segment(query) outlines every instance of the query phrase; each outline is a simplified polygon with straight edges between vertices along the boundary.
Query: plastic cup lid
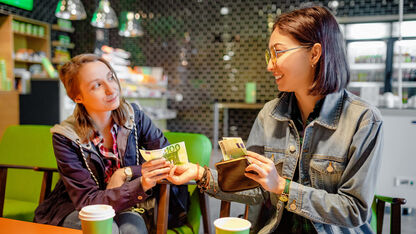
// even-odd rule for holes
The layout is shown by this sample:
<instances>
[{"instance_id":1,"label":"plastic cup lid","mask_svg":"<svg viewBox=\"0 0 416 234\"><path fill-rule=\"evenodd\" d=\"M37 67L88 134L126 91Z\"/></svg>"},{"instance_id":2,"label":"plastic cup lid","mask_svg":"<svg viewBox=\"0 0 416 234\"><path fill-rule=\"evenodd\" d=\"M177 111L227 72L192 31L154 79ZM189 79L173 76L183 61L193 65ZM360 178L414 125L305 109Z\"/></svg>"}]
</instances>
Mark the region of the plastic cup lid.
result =
<instances>
[{"instance_id":1,"label":"plastic cup lid","mask_svg":"<svg viewBox=\"0 0 416 234\"><path fill-rule=\"evenodd\" d=\"M251 227L251 223L247 220L239 218L233 217L226 217L224 218L219 218L214 221L214 226L220 229L228 231L243 231L248 229Z\"/></svg>"},{"instance_id":2,"label":"plastic cup lid","mask_svg":"<svg viewBox=\"0 0 416 234\"><path fill-rule=\"evenodd\" d=\"M91 205L83 207L79 213L79 217L81 220L90 221L106 220L107 219L112 218L115 216L115 212L113 208L109 205L98 204L96 205Z\"/></svg>"}]
</instances>

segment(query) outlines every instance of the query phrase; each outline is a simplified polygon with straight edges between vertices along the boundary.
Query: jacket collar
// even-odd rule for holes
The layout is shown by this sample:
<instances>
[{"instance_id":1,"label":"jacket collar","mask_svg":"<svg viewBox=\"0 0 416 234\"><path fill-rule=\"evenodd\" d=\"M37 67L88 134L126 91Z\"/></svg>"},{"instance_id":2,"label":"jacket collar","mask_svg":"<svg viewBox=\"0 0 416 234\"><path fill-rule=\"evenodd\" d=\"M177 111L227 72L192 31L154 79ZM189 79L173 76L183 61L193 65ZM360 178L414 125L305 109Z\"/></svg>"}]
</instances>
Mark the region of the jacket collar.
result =
<instances>
[{"instance_id":1,"label":"jacket collar","mask_svg":"<svg viewBox=\"0 0 416 234\"><path fill-rule=\"evenodd\" d=\"M59 124L57 124L53 127L52 127L50 131L52 134L57 133L66 137L84 148L91 150L93 148L93 144L90 142L82 143L78 134L75 129L75 118L73 114L70 116L65 120ZM128 117L126 123L122 126L130 130L133 128L134 124L134 109L129 103L125 102L126 108L127 106Z\"/></svg>"},{"instance_id":2,"label":"jacket collar","mask_svg":"<svg viewBox=\"0 0 416 234\"><path fill-rule=\"evenodd\" d=\"M329 94L326 97L322 106L319 116L315 121L316 123L321 125L329 129L335 130L338 125L342 109L344 96L345 96L345 90L343 90L338 92ZM277 102L275 106L270 115L276 119L280 121L289 121L292 111L293 113L292 102L296 99L294 93L282 92L278 94Z\"/></svg>"}]
</instances>

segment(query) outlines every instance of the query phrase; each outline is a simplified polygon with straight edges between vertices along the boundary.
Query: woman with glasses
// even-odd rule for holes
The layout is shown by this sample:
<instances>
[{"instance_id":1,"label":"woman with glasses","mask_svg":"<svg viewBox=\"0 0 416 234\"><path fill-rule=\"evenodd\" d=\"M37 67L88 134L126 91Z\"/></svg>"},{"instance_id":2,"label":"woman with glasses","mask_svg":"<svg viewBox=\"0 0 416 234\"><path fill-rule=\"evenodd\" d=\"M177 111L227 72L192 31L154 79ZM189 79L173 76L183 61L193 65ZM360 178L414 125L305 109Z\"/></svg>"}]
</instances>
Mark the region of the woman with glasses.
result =
<instances>
[{"instance_id":1,"label":"woman with glasses","mask_svg":"<svg viewBox=\"0 0 416 234\"><path fill-rule=\"evenodd\" d=\"M121 95L120 83L109 63L95 54L82 54L73 58L60 68L60 78L69 96L76 104L73 114L66 120L51 129L54 151L57 162L60 179L49 196L35 211L35 222L62 226L81 230L81 222L77 213L85 206L95 204L104 204L111 205L116 213L113 224L113 233L148 233L147 228L151 226L152 217L145 223L144 217L148 217L147 212L144 208L153 209L152 190L158 189L156 182L167 177L171 166L164 158L145 162L139 152L139 148L152 149L160 149L170 144L163 134L139 108L126 102ZM187 203L189 197L186 186L175 186L170 189L175 190L170 197L172 203ZM179 216L175 215L174 222L179 223ZM180 198L173 194L186 194ZM171 213L179 212L172 209Z\"/></svg>"},{"instance_id":2,"label":"woman with glasses","mask_svg":"<svg viewBox=\"0 0 416 234\"><path fill-rule=\"evenodd\" d=\"M278 90L276 99L268 102L260 112L251 130L247 144L248 158L251 163L246 169L246 176L258 182L262 187L235 193L227 193L220 190L217 180L218 176L216 171L190 164L173 168L168 179L174 183L181 184L193 178L209 194L220 199L250 204L249 218L253 225L252 233L373 233L370 227L371 215L371 206L374 194L379 164L382 139L382 122L380 113L377 109L346 90L349 79L349 73L343 38L335 18L325 7L310 7L293 11L279 16L275 22L266 53L267 70L273 74Z\"/></svg>"}]
</instances>

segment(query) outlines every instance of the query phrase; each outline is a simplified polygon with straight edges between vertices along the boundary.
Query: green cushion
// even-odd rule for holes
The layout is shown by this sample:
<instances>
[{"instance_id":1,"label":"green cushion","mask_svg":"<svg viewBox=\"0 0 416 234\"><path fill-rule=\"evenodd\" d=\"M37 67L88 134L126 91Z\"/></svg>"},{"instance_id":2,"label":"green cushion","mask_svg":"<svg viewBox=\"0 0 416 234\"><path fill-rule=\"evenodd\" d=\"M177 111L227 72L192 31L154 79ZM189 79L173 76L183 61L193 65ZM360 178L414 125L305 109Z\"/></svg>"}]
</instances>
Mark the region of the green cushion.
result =
<instances>
[{"instance_id":1,"label":"green cushion","mask_svg":"<svg viewBox=\"0 0 416 234\"><path fill-rule=\"evenodd\" d=\"M38 202L30 202L18 200L10 199L5 199L5 201L3 217L19 220L32 222L34 217L34 211L38 205Z\"/></svg>"},{"instance_id":2,"label":"green cushion","mask_svg":"<svg viewBox=\"0 0 416 234\"><path fill-rule=\"evenodd\" d=\"M0 164L6 164L26 166L35 166L42 167L57 168L56 160L54 156L52 141L52 137L50 131L51 126L31 125L19 125L17 126L11 126L7 128L0 142ZM4 212L4 217L25 220L33 220L33 212L39 201L43 172L24 169L8 169L6 188ZM57 173L54 173L53 186L58 179Z\"/></svg>"},{"instance_id":3,"label":"green cushion","mask_svg":"<svg viewBox=\"0 0 416 234\"><path fill-rule=\"evenodd\" d=\"M210 140L205 136L201 134L188 133L170 132L165 132L164 134L170 143L176 143L182 141L186 142L185 143L189 161L193 163L198 163L203 166L204 165L209 165L210 158L212 149L212 145ZM189 185L188 190L191 195L191 199L190 209L188 213L188 223L191 225L194 232L186 225L174 229L175 231L169 229L167 233L173 234L176 233L198 233L199 231L201 216L201 212L199 204L199 197L197 188L193 185Z\"/></svg>"}]
</instances>

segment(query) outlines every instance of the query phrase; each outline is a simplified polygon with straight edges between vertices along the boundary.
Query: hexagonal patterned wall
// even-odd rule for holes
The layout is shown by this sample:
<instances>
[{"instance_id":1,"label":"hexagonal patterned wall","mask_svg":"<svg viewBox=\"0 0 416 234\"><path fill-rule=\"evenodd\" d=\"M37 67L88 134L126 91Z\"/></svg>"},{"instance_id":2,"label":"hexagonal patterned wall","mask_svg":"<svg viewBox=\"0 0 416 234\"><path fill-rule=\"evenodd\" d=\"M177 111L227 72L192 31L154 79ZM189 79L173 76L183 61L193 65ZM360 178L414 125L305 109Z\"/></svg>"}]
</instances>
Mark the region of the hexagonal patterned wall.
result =
<instances>
[{"instance_id":1,"label":"hexagonal patterned wall","mask_svg":"<svg viewBox=\"0 0 416 234\"><path fill-rule=\"evenodd\" d=\"M104 30L105 43L109 42L111 46L122 48L131 52L133 56L132 61L134 65L163 66L169 78L169 89L183 94L183 102L168 101L169 108L178 110L178 118L168 121L168 127L171 131L194 132L202 133L212 138L213 126L213 102L245 102L245 82L257 82L257 102L264 103L274 98L276 91L274 80L266 70L264 59L264 50L267 46L270 30L276 15L310 4L324 5L330 7L337 1L336 16L390 15L398 14L398 0L374 0L316 1L308 2L293 0L270 1L228 0L219 1L205 0L133 0L110 0L111 5L118 14L124 10L139 12L142 17L141 23L145 33L144 37L134 38L119 37L117 29ZM76 31L72 38L76 45L73 55L93 51L95 46L95 29L88 23L99 0L91 1L83 0L89 19L73 23ZM231 110L229 120L230 134L247 138L258 110ZM50 22L54 21L53 14L57 1L35 0L35 8L33 13L0 4L0 9L25 16ZM412 0L404 0L404 14L416 14L416 3Z\"/></svg>"}]
</instances>

